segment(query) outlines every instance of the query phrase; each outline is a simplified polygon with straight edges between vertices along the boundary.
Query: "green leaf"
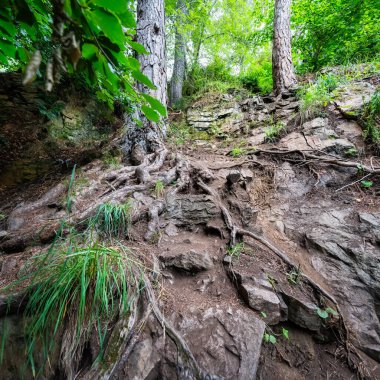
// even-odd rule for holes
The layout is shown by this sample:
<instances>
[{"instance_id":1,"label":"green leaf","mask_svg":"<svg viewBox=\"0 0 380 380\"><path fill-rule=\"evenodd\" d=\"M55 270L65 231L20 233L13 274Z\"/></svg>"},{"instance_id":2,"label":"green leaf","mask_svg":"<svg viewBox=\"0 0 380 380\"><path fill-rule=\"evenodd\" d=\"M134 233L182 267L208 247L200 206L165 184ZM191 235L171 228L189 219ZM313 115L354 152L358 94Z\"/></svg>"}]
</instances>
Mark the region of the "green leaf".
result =
<instances>
[{"instance_id":1,"label":"green leaf","mask_svg":"<svg viewBox=\"0 0 380 380\"><path fill-rule=\"evenodd\" d=\"M157 89L156 88L152 82L150 81L151 80L139 71L135 70L131 73L134 79L145 85L149 88L153 90Z\"/></svg>"},{"instance_id":2,"label":"green leaf","mask_svg":"<svg viewBox=\"0 0 380 380\"><path fill-rule=\"evenodd\" d=\"M365 188L371 188L373 186L373 182L372 181L368 181L365 180L361 181L361 183L364 189Z\"/></svg>"},{"instance_id":3,"label":"green leaf","mask_svg":"<svg viewBox=\"0 0 380 380\"><path fill-rule=\"evenodd\" d=\"M289 333L287 329L283 328L282 329L282 334L288 341L289 339Z\"/></svg>"},{"instance_id":4,"label":"green leaf","mask_svg":"<svg viewBox=\"0 0 380 380\"><path fill-rule=\"evenodd\" d=\"M142 111L146 117L150 120L154 122L159 122L160 118L159 114L153 109L145 105L144 105L141 107Z\"/></svg>"},{"instance_id":5,"label":"green leaf","mask_svg":"<svg viewBox=\"0 0 380 380\"><path fill-rule=\"evenodd\" d=\"M267 313L266 313L262 311L261 313L262 317L267 318Z\"/></svg>"},{"instance_id":6,"label":"green leaf","mask_svg":"<svg viewBox=\"0 0 380 380\"><path fill-rule=\"evenodd\" d=\"M325 310L328 314L331 314L335 316L338 316L339 315L338 312L333 309L329 307Z\"/></svg>"},{"instance_id":7,"label":"green leaf","mask_svg":"<svg viewBox=\"0 0 380 380\"><path fill-rule=\"evenodd\" d=\"M267 333L265 333L264 336L264 340L267 344L269 341L269 337L271 336Z\"/></svg>"},{"instance_id":8,"label":"green leaf","mask_svg":"<svg viewBox=\"0 0 380 380\"><path fill-rule=\"evenodd\" d=\"M128 65L132 70L136 70L136 71L140 69L140 62L136 59L132 57L129 57L127 60Z\"/></svg>"},{"instance_id":9,"label":"green leaf","mask_svg":"<svg viewBox=\"0 0 380 380\"><path fill-rule=\"evenodd\" d=\"M92 58L92 57L98 53L98 48L94 44L84 43L82 47L82 54L83 58L88 59Z\"/></svg>"},{"instance_id":10,"label":"green leaf","mask_svg":"<svg viewBox=\"0 0 380 380\"><path fill-rule=\"evenodd\" d=\"M127 12L128 8L127 7L128 2L125 0L94 0L93 5L99 6L104 8L109 11L113 12L116 14L122 14L126 12Z\"/></svg>"},{"instance_id":11,"label":"green leaf","mask_svg":"<svg viewBox=\"0 0 380 380\"><path fill-rule=\"evenodd\" d=\"M127 43L139 54L149 54L146 50L144 46L136 42L129 40L127 40Z\"/></svg>"},{"instance_id":12,"label":"green leaf","mask_svg":"<svg viewBox=\"0 0 380 380\"><path fill-rule=\"evenodd\" d=\"M274 335L270 335L269 338L269 342L273 344L276 344L277 340L275 336Z\"/></svg>"},{"instance_id":13,"label":"green leaf","mask_svg":"<svg viewBox=\"0 0 380 380\"><path fill-rule=\"evenodd\" d=\"M318 307L317 312L318 316L322 318L323 319L327 319L328 317L328 312L325 310L323 310L319 308Z\"/></svg>"},{"instance_id":14,"label":"green leaf","mask_svg":"<svg viewBox=\"0 0 380 380\"><path fill-rule=\"evenodd\" d=\"M168 116L167 115L167 111L165 106L159 101L153 97L147 94L145 94L143 93L142 95L152 108L153 109L159 113L164 117Z\"/></svg>"},{"instance_id":15,"label":"green leaf","mask_svg":"<svg viewBox=\"0 0 380 380\"><path fill-rule=\"evenodd\" d=\"M122 25L128 28L135 29L136 27L136 21L134 15L129 11L126 12L118 15L122 23Z\"/></svg>"},{"instance_id":16,"label":"green leaf","mask_svg":"<svg viewBox=\"0 0 380 380\"><path fill-rule=\"evenodd\" d=\"M113 42L121 46L125 43L125 36L120 23L116 16L100 8L93 10L84 12L91 26L96 26L98 30L96 30L97 33L101 32Z\"/></svg>"}]
</instances>

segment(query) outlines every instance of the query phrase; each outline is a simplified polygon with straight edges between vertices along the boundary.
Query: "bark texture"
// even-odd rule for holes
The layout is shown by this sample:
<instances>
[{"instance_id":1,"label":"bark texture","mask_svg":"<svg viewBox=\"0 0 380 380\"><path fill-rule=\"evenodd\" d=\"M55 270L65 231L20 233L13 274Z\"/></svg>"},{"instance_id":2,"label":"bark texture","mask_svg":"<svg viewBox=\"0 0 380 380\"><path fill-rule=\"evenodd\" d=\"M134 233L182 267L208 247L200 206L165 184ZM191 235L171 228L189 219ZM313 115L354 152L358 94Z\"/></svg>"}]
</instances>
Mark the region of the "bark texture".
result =
<instances>
[{"instance_id":1,"label":"bark texture","mask_svg":"<svg viewBox=\"0 0 380 380\"><path fill-rule=\"evenodd\" d=\"M184 0L177 0L177 5L176 5L179 16L178 17L175 35L175 52L173 72L170 88L170 105L174 105L182 99L184 78L185 78L186 60L186 43L185 38L182 32L182 20L184 15L187 14L187 8Z\"/></svg>"},{"instance_id":2,"label":"bark texture","mask_svg":"<svg viewBox=\"0 0 380 380\"><path fill-rule=\"evenodd\" d=\"M291 0L275 0L274 24L273 45L272 59L273 67L273 78L275 95L278 95L293 87L297 81L295 76L291 53L291 33L290 26L291 4Z\"/></svg>"},{"instance_id":3,"label":"bark texture","mask_svg":"<svg viewBox=\"0 0 380 380\"><path fill-rule=\"evenodd\" d=\"M147 76L156 87L153 91L139 82L137 86L138 90L154 97L166 106L167 102L167 83L166 66L165 43L165 23L164 0L137 0L137 42L144 46L144 47L149 54L141 54L137 57L141 65L141 70L144 75ZM133 163L138 164L142 163L147 153L158 150L162 144L166 131L164 123L160 126L156 123L151 122L143 115L141 111L136 111L133 115L127 114L125 118L126 132L122 148L125 156L129 157ZM135 119L142 121L142 125L136 125Z\"/></svg>"}]
</instances>

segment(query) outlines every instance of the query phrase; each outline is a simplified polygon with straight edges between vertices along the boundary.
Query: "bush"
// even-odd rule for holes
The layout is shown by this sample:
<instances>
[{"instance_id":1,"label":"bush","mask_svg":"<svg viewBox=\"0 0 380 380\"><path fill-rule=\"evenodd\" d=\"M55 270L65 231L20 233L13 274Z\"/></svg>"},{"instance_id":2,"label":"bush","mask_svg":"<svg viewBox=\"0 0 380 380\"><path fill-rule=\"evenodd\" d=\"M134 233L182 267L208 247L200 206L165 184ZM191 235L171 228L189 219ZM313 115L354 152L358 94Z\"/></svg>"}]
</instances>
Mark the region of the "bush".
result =
<instances>
[{"instance_id":1,"label":"bush","mask_svg":"<svg viewBox=\"0 0 380 380\"><path fill-rule=\"evenodd\" d=\"M373 95L371 99L364 107L361 113L360 118L364 133L364 136L367 141L371 143L378 144L380 141L380 89L378 89Z\"/></svg>"}]
</instances>

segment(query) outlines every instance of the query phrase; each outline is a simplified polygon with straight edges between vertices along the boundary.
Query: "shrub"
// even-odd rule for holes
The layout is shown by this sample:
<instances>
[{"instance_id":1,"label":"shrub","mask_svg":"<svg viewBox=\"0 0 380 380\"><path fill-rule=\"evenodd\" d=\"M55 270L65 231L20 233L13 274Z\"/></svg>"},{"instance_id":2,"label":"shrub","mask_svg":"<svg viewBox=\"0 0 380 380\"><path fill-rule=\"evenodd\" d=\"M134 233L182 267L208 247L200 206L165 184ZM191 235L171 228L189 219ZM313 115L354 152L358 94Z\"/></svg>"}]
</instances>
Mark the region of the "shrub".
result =
<instances>
[{"instance_id":1,"label":"shrub","mask_svg":"<svg viewBox=\"0 0 380 380\"><path fill-rule=\"evenodd\" d=\"M380 89L378 89L373 95L368 103L364 107L360 115L360 119L363 129L365 138L368 142L376 144L380 142Z\"/></svg>"}]
</instances>

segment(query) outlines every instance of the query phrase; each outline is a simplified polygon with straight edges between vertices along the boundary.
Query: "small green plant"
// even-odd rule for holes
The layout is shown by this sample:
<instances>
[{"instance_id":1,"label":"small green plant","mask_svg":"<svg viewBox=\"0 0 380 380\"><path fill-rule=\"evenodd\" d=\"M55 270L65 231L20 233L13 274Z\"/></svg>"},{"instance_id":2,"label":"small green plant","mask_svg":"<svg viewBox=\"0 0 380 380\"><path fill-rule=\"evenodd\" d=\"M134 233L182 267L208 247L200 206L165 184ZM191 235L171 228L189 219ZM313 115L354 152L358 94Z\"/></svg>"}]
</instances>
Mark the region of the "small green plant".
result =
<instances>
[{"instance_id":1,"label":"small green plant","mask_svg":"<svg viewBox=\"0 0 380 380\"><path fill-rule=\"evenodd\" d=\"M319 317L323 319L327 319L329 316L330 315L337 316L338 314L335 310L329 307L325 309L317 308L317 311L316 311Z\"/></svg>"},{"instance_id":2,"label":"small green plant","mask_svg":"<svg viewBox=\"0 0 380 380\"><path fill-rule=\"evenodd\" d=\"M168 137L168 141L172 141L175 145L180 146L184 145L186 141L187 141L191 139L191 133L192 131L186 123L174 123L174 122L169 124L168 132L167 133Z\"/></svg>"},{"instance_id":3,"label":"small green plant","mask_svg":"<svg viewBox=\"0 0 380 380\"><path fill-rule=\"evenodd\" d=\"M356 157L358 155L358 151L354 148L351 148L347 149L344 153L346 157Z\"/></svg>"},{"instance_id":4,"label":"small green plant","mask_svg":"<svg viewBox=\"0 0 380 380\"><path fill-rule=\"evenodd\" d=\"M359 117L359 119L362 125L364 133L364 137L368 142L376 144L380 142L380 88L372 96L370 100L363 108Z\"/></svg>"},{"instance_id":5,"label":"small green plant","mask_svg":"<svg viewBox=\"0 0 380 380\"><path fill-rule=\"evenodd\" d=\"M261 314L263 318L267 318L267 313L262 311L259 313Z\"/></svg>"},{"instance_id":6,"label":"small green plant","mask_svg":"<svg viewBox=\"0 0 380 380\"><path fill-rule=\"evenodd\" d=\"M264 127L265 139L268 142L275 142L276 140L279 136L281 132L285 129L285 125L283 123L279 122L279 123L274 124L265 128Z\"/></svg>"},{"instance_id":7,"label":"small green plant","mask_svg":"<svg viewBox=\"0 0 380 380\"><path fill-rule=\"evenodd\" d=\"M131 299L139 286L140 278L135 278L132 270L125 270L132 265L131 251L123 247L112 248L97 244L86 247L69 246L64 249L58 246L52 251L33 258L32 267L36 269L31 278L29 287L30 297L26 307L28 346L27 352L34 376L38 375L35 367L34 356L37 343L41 343L47 361L49 353L53 350L56 338L63 326L67 327L64 346L67 351L64 358L70 362L82 352L86 343L93 331L97 331L100 345L99 358L103 351L104 339L110 324L116 315L125 315L129 310Z\"/></svg>"},{"instance_id":8,"label":"small green plant","mask_svg":"<svg viewBox=\"0 0 380 380\"><path fill-rule=\"evenodd\" d=\"M264 340L266 343L270 343L275 344L277 343L277 339L275 335L265 332L264 336Z\"/></svg>"},{"instance_id":9,"label":"small green plant","mask_svg":"<svg viewBox=\"0 0 380 380\"><path fill-rule=\"evenodd\" d=\"M156 184L155 182L154 193L157 198L158 198L162 197L164 193L165 184L161 181L163 180L157 180Z\"/></svg>"},{"instance_id":10,"label":"small green plant","mask_svg":"<svg viewBox=\"0 0 380 380\"><path fill-rule=\"evenodd\" d=\"M300 285L301 275L300 265L297 266L299 267L294 267L291 271L287 273L287 278L289 283L293 285Z\"/></svg>"},{"instance_id":11,"label":"small green plant","mask_svg":"<svg viewBox=\"0 0 380 380\"><path fill-rule=\"evenodd\" d=\"M231 150L230 155L235 158L237 158L244 154L245 153L245 149L238 147L236 147Z\"/></svg>"},{"instance_id":12,"label":"small green plant","mask_svg":"<svg viewBox=\"0 0 380 380\"><path fill-rule=\"evenodd\" d=\"M6 215L4 213L0 213L0 221L4 221L2 220L6 219Z\"/></svg>"},{"instance_id":13,"label":"small green plant","mask_svg":"<svg viewBox=\"0 0 380 380\"><path fill-rule=\"evenodd\" d=\"M110 238L115 237L123 237L128 236L129 230L131 225L132 203L130 199L127 203L123 204L118 204L104 203L99 206L95 215L90 221L89 225L96 228Z\"/></svg>"},{"instance_id":14,"label":"small green plant","mask_svg":"<svg viewBox=\"0 0 380 380\"><path fill-rule=\"evenodd\" d=\"M289 331L287 329L283 328L282 329L282 335L283 335L285 339L289 340Z\"/></svg>"},{"instance_id":15,"label":"small green plant","mask_svg":"<svg viewBox=\"0 0 380 380\"><path fill-rule=\"evenodd\" d=\"M268 282L269 282L273 289L275 289L276 286L278 282L275 278L269 275L267 275Z\"/></svg>"},{"instance_id":16,"label":"small green plant","mask_svg":"<svg viewBox=\"0 0 380 380\"><path fill-rule=\"evenodd\" d=\"M372 187L373 185L373 181L366 180L362 180L361 183L362 187L368 189Z\"/></svg>"},{"instance_id":17,"label":"small green plant","mask_svg":"<svg viewBox=\"0 0 380 380\"><path fill-rule=\"evenodd\" d=\"M117 168L121 166L120 162L120 158L112 155L108 153L109 154L104 155L102 159L105 165L109 166L111 168Z\"/></svg>"},{"instance_id":18,"label":"small green plant","mask_svg":"<svg viewBox=\"0 0 380 380\"><path fill-rule=\"evenodd\" d=\"M227 250L227 254L238 259L239 259L244 250L244 242L240 242L233 246L228 247Z\"/></svg>"}]
</instances>

